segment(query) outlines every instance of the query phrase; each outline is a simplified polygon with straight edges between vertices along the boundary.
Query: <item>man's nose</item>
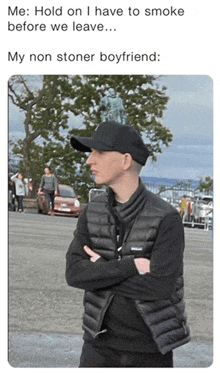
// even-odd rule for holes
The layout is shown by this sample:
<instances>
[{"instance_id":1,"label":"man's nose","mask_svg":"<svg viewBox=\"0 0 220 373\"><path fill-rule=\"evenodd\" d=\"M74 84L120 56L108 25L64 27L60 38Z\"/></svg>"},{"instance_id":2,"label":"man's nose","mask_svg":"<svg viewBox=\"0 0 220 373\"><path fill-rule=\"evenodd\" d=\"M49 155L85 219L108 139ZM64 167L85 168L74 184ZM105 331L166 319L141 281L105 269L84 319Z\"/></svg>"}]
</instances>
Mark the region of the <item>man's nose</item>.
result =
<instances>
[{"instance_id":1,"label":"man's nose","mask_svg":"<svg viewBox=\"0 0 220 373\"><path fill-rule=\"evenodd\" d=\"M91 165L93 163L94 163L93 157L91 152L90 154L86 161L86 164Z\"/></svg>"}]
</instances>

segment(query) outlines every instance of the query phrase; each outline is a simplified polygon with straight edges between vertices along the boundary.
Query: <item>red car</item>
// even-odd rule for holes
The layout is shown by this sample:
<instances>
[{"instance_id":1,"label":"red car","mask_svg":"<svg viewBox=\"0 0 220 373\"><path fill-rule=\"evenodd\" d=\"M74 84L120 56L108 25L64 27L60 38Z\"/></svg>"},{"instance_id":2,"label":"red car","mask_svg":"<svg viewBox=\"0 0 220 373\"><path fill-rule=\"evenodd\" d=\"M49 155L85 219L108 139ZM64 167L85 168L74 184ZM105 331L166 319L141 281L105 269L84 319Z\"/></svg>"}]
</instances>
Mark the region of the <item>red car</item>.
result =
<instances>
[{"instance_id":1,"label":"red car","mask_svg":"<svg viewBox=\"0 0 220 373\"><path fill-rule=\"evenodd\" d=\"M59 185L58 195L55 196L54 203L54 215L65 216L69 216L78 217L82 210L80 206L79 197L77 197L72 187L67 185L61 185L63 184ZM38 206L38 213L43 213L47 214L49 210L49 208L43 192L38 194L37 200Z\"/></svg>"}]
</instances>

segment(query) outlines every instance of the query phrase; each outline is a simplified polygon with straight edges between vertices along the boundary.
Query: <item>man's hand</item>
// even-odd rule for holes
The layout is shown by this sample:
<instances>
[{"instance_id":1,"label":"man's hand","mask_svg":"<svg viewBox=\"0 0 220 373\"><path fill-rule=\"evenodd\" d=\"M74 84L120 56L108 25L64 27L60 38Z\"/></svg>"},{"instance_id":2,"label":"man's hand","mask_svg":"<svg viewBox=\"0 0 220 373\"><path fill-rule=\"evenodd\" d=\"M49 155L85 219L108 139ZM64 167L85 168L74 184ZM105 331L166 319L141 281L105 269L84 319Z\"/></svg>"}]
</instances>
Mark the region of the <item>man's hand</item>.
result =
<instances>
[{"instance_id":1,"label":"man's hand","mask_svg":"<svg viewBox=\"0 0 220 373\"><path fill-rule=\"evenodd\" d=\"M90 261L94 262L100 258L100 255L99 255L93 251L87 246L86 245L83 247L85 252L90 256Z\"/></svg>"},{"instance_id":2,"label":"man's hand","mask_svg":"<svg viewBox=\"0 0 220 373\"><path fill-rule=\"evenodd\" d=\"M149 260L145 258L135 258L134 261L137 269L140 275L144 275L148 273L150 273L150 260Z\"/></svg>"}]
</instances>

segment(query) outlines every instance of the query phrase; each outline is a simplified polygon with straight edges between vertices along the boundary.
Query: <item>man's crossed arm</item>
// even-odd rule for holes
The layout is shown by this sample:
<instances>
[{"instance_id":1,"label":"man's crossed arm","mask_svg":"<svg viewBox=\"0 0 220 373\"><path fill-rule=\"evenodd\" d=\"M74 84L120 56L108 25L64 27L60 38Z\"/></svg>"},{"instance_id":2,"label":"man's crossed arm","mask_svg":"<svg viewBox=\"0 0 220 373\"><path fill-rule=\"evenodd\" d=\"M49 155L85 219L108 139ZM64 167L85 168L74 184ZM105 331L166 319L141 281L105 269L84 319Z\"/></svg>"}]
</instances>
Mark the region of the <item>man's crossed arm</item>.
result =
<instances>
[{"instance_id":1,"label":"man's crossed arm","mask_svg":"<svg viewBox=\"0 0 220 373\"><path fill-rule=\"evenodd\" d=\"M148 273L150 273L150 260L149 260L145 258L135 258L134 260L136 268L140 275L144 275ZM92 262L96 262L100 257L100 255L96 253L86 245L83 247L85 252L90 256L90 261Z\"/></svg>"}]
</instances>

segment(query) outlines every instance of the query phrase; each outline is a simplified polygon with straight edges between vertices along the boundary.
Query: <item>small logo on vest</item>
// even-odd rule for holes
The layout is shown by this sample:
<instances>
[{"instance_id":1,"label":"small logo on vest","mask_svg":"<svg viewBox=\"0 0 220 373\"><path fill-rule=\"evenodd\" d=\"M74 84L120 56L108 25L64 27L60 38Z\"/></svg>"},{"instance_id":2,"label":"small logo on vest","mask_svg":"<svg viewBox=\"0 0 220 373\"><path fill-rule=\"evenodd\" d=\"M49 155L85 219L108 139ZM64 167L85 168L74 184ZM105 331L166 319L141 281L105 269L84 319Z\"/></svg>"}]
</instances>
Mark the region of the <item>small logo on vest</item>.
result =
<instances>
[{"instance_id":1,"label":"small logo on vest","mask_svg":"<svg viewBox=\"0 0 220 373\"><path fill-rule=\"evenodd\" d=\"M131 247L131 251L142 251L143 249L143 247Z\"/></svg>"}]
</instances>

